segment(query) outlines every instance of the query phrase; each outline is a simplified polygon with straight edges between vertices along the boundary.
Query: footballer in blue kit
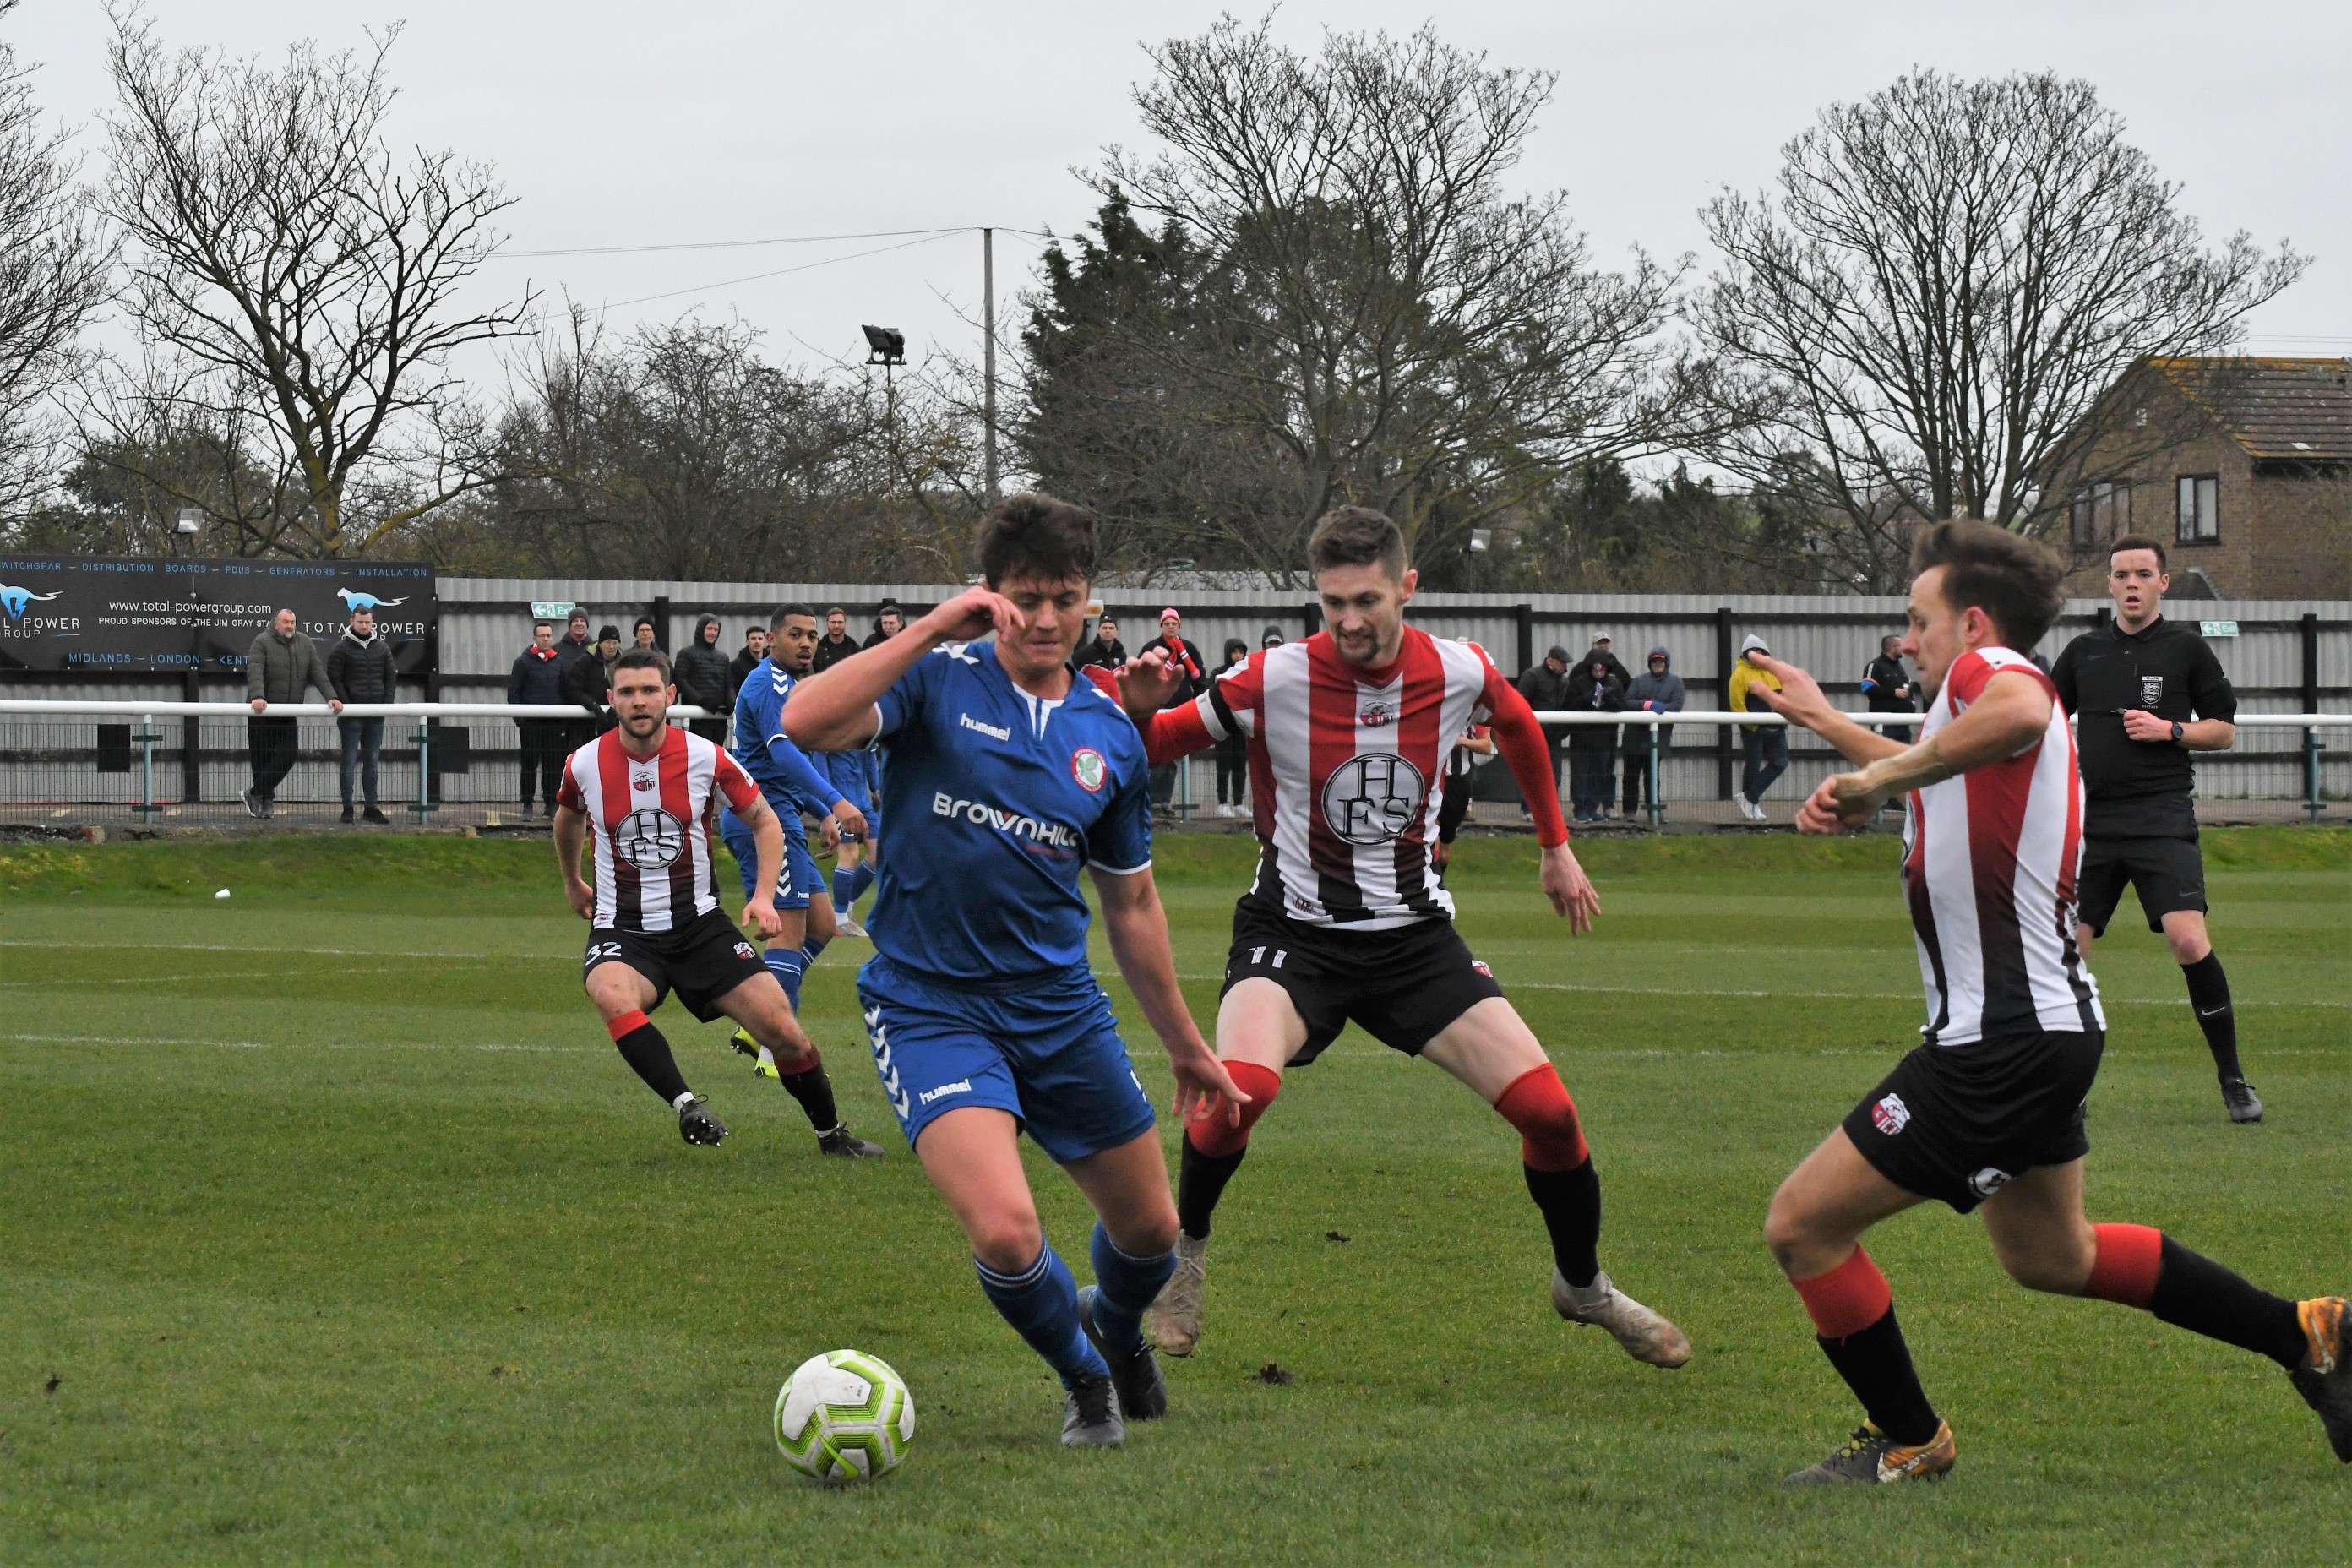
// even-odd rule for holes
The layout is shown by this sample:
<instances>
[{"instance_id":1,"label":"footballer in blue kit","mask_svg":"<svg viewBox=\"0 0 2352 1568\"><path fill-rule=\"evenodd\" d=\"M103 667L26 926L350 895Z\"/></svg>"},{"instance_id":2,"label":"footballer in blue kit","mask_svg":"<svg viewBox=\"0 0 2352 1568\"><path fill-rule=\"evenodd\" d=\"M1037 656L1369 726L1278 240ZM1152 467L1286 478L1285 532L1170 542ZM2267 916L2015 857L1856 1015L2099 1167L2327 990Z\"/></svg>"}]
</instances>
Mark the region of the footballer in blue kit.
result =
<instances>
[{"instance_id":1,"label":"footballer in blue kit","mask_svg":"<svg viewBox=\"0 0 2352 1568\"><path fill-rule=\"evenodd\" d=\"M835 932L832 905L800 825L803 814L816 817L828 844L844 832L863 833L866 824L856 805L835 787L829 774L783 735L780 715L796 680L810 670L818 635L815 613L806 605L790 605L772 616L769 657L748 674L736 700L732 752L785 826L783 864L771 897L783 921L782 933L769 941L762 956L797 1015L802 980ZM736 858L748 900L755 894L756 846L750 827L732 811L721 807L719 835ZM848 1134L833 1114L829 1093L824 1104L803 1107L835 1131L819 1134L824 1152L849 1158L880 1158L880 1146ZM772 1054L740 1027L732 1037L737 1050L757 1057L756 1071L778 1078L786 1089L801 1099L810 1080L780 1071Z\"/></svg>"},{"instance_id":2,"label":"footballer in blue kit","mask_svg":"<svg viewBox=\"0 0 2352 1568\"><path fill-rule=\"evenodd\" d=\"M887 759L880 798L894 825L870 923L877 950L857 980L877 1072L915 1154L967 1232L983 1293L1065 1383L1063 1441L1068 1447L1117 1446L1128 1423L1162 1415L1167 1393L1140 1319L1173 1269L1177 1220L1151 1110L1087 957L1090 912L1078 876L1089 872L1114 961L1168 1053L1181 1114L1196 1100L1221 1095L1237 1116L1244 1097L1200 1036L1176 982L1166 921L1150 873L1149 771L1141 738L1117 701L1070 666L1091 590L1097 526L1091 513L1045 496L1024 494L991 509L977 541L983 583L893 637L798 685L784 710L784 733L806 749L845 752L878 744ZM1024 1131L1071 1176L1097 1215L1089 1249L1096 1282L1082 1290L1044 1235L1016 1144Z\"/></svg>"},{"instance_id":3,"label":"footballer in blue kit","mask_svg":"<svg viewBox=\"0 0 2352 1568\"><path fill-rule=\"evenodd\" d=\"M869 752L821 752L816 759L840 795L856 807L866 819L864 833L845 831L836 848L836 860L830 882L838 933L861 939L870 934L855 920L855 904L876 881L880 813L875 805L874 754Z\"/></svg>"}]
</instances>

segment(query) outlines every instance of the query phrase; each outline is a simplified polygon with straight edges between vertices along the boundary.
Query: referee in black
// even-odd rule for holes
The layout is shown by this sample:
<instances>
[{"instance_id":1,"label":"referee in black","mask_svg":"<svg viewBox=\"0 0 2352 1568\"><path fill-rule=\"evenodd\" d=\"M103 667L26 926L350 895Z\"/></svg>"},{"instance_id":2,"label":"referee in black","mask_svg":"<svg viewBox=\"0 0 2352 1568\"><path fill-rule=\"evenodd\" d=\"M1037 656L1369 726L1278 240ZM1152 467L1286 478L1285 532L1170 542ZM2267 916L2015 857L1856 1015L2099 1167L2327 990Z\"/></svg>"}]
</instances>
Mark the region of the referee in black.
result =
<instances>
[{"instance_id":1,"label":"referee in black","mask_svg":"<svg viewBox=\"0 0 2352 1568\"><path fill-rule=\"evenodd\" d=\"M2168 584L2165 547L2153 538L2129 534L2113 542L2106 587L2116 606L2112 623L2071 641L2050 671L2062 700L2077 720L2077 742L2087 802L2079 889L2078 945L2087 967L2093 938L2104 932L2127 882L2135 888L2151 931L2161 931L2183 972L2191 1004L2216 1065L2222 1099L2233 1123L2259 1122L2264 1107L2241 1070L2229 983L2206 932L2204 876L2193 805L2192 752L2226 750L2234 743L2235 697L2214 653L2198 633L2161 618L2160 605Z\"/></svg>"}]
</instances>

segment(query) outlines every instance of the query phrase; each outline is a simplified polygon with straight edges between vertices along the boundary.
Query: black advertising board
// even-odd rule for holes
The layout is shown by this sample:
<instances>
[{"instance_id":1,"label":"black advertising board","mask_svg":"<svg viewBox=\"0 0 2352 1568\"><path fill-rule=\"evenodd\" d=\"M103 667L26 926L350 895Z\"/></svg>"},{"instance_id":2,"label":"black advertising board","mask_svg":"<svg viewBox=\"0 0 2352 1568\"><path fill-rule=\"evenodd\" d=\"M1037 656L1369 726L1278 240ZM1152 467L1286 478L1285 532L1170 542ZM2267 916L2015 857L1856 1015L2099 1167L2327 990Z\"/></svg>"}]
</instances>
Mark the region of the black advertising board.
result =
<instances>
[{"instance_id":1,"label":"black advertising board","mask_svg":"<svg viewBox=\"0 0 2352 1568\"><path fill-rule=\"evenodd\" d=\"M295 610L299 630L325 645L340 635L352 608L371 607L403 674L425 673L437 605L433 570L428 564L384 562L0 555L0 670L236 673L245 668L248 647L281 607Z\"/></svg>"}]
</instances>

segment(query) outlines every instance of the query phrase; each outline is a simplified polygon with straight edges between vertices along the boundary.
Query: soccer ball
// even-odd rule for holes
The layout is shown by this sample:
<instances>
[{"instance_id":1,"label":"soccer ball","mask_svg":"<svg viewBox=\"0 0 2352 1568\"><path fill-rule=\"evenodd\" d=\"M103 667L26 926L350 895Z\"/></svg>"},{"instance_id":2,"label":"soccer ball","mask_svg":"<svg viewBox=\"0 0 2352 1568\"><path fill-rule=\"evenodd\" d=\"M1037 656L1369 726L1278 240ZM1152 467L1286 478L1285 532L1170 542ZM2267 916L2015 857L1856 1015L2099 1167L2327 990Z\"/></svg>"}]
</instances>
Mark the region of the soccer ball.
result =
<instances>
[{"instance_id":1,"label":"soccer ball","mask_svg":"<svg viewBox=\"0 0 2352 1568\"><path fill-rule=\"evenodd\" d=\"M774 1412L775 1440L787 1463L805 1476L829 1484L875 1479L901 1463L916 1429L912 1394L898 1373L881 1359L848 1349L813 1356L797 1368L780 1391Z\"/></svg>"}]
</instances>

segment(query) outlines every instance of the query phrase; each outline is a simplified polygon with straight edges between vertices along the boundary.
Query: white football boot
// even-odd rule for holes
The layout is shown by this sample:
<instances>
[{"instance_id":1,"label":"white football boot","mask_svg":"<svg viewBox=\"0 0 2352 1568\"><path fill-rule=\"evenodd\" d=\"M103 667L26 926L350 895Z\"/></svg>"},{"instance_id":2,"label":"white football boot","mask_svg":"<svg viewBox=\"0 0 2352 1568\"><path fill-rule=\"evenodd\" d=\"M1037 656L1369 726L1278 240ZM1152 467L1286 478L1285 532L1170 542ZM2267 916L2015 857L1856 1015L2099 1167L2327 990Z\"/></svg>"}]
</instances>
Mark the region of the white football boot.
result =
<instances>
[{"instance_id":1,"label":"white football boot","mask_svg":"<svg viewBox=\"0 0 2352 1568\"><path fill-rule=\"evenodd\" d=\"M1195 1238L1180 1231L1176 1246L1177 1265L1175 1271L1146 1313L1145 1329L1151 1344L1161 1353L1181 1358L1191 1354L1202 1332L1204 1290L1206 1238Z\"/></svg>"},{"instance_id":2,"label":"white football boot","mask_svg":"<svg viewBox=\"0 0 2352 1568\"><path fill-rule=\"evenodd\" d=\"M1669 1320L1616 1289L1605 1271L1598 1273L1591 1285L1581 1289L1570 1286L1556 1268L1551 1282L1551 1300L1558 1313L1570 1322L1605 1328L1635 1360L1663 1368L1678 1368L1689 1360L1692 1352L1687 1337Z\"/></svg>"}]
</instances>

